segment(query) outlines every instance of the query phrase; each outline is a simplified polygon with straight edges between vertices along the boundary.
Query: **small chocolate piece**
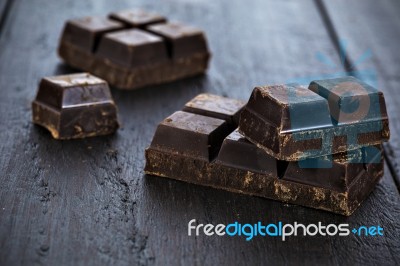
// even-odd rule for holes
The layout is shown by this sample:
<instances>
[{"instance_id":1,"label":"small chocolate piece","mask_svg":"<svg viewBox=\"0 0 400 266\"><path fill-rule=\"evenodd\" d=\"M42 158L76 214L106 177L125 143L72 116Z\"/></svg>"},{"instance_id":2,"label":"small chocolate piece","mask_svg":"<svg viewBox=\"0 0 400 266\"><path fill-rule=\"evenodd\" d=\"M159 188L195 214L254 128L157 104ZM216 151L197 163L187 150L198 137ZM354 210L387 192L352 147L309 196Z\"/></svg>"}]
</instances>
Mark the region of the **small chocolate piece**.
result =
<instances>
[{"instance_id":1,"label":"small chocolate piece","mask_svg":"<svg viewBox=\"0 0 400 266\"><path fill-rule=\"evenodd\" d=\"M167 50L162 38L147 32L137 29L129 29L105 34L100 42L97 54L99 57L106 58L117 64L130 68L138 67L148 64L146 65L165 63L168 59Z\"/></svg>"},{"instance_id":2,"label":"small chocolate piece","mask_svg":"<svg viewBox=\"0 0 400 266\"><path fill-rule=\"evenodd\" d=\"M133 10L125 10L117 12L113 12L108 16L111 18L126 24L127 25L133 27L137 27L142 28L148 25L156 23L166 22L166 18L156 13L150 12L145 11L140 9L135 9Z\"/></svg>"},{"instance_id":3,"label":"small chocolate piece","mask_svg":"<svg viewBox=\"0 0 400 266\"><path fill-rule=\"evenodd\" d=\"M366 146L379 144L389 139L389 127L384 98L382 93L353 78L346 77L319 82L312 82L309 89L294 84L273 86L256 87L241 114L239 125L239 131L249 140L265 150L269 154L281 160L295 161L311 157L316 157L354 150ZM342 83L347 84L344 90L339 88ZM337 110L332 106L340 106ZM366 86L363 92L360 88ZM354 93L353 98L348 95Z\"/></svg>"},{"instance_id":4,"label":"small chocolate piece","mask_svg":"<svg viewBox=\"0 0 400 266\"><path fill-rule=\"evenodd\" d=\"M206 41L203 33L201 30L194 27L185 25L178 23L164 23L152 25L147 28L149 31L161 36L167 40L168 45L171 57L175 59L187 57L197 53L202 54L207 53L208 50Z\"/></svg>"},{"instance_id":5,"label":"small chocolate piece","mask_svg":"<svg viewBox=\"0 0 400 266\"><path fill-rule=\"evenodd\" d=\"M240 113L242 109L245 104L243 101L228 98L216 95L205 93L198 95L190 101L186 103L183 109L184 111L222 119L226 121L235 128L237 127L239 121Z\"/></svg>"},{"instance_id":6,"label":"small chocolate piece","mask_svg":"<svg viewBox=\"0 0 400 266\"><path fill-rule=\"evenodd\" d=\"M222 141L229 133L228 124L223 120L180 111L173 114L160 123L158 127L155 135L151 144L152 149L172 151L178 154L196 158L208 161L214 157L218 151Z\"/></svg>"},{"instance_id":7,"label":"small chocolate piece","mask_svg":"<svg viewBox=\"0 0 400 266\"><path fill-rule=\"evenodd\" d=\"M119 126L117 116L117 109L112 98L108 85L105 81L86 73L68 75L43 78L40 83L36 98L32 103L32 117L34 123L44 127L49 130L55 139L69 139L110 134L116 131Z\"/></svg>"},{"instance_id":8,"label":"small chocolate piece","mask_svg":"<svg viewBox=\"0 0 400 266\"><path fill-rule=\"evenodd\" d=\"M123 29L124 25L116 21L111 20L107 18L99 17L85 17L81 18L67 21L63 33L61 42L69 43L73 44L83 50L87 52L93 52L95 51L100 38L102 34L109 32Z\"/></svg>"},{"instance_id":9,"label":"small chocolate piece","mask_svg":"<svg viewBox=\"0 0 400 266\"><path fill-rule=\"evenodd\" d=\"M308 159L301 162L293 162L279 161L248 141L236 130L231 133L222 141L226 131L213 141L207 141L197 134L197 126L204 127L205 132L213 132L214 128L221 128L222 120L200 115L189 116L188 113L178 111L161 123L156 132L150 147L146 149L146 160L145 173L160 176L245 194L258 196L324 210L348 216L352 214L369 194L383 175L382 146L367 147L347 153L335 154L332 161L327 157ZM191 100L196 103L195 111L207 115L214 114L209 111L209 106L213 106L218 103L222 114L229 120L229 104L223 106L230 101L221 101L216 97L206 97L199 101ZM209 150L221 146L217 157L211 156ZM166 123L173 123L165 130ZM213 155L218 152L213 150Z\"/></svg>"},{"instance_id":10,"label":"small chocolate piece","mask_svg":"<svg viewBox=\"0 0 400 266\"><path fill-rule=\"evenodd\" d=\"M124 11L113 13L107 18L85 18L66 22L58 50L60 57L73 67L89 72L106 80L111 85L121 89L135 89L151 85L156 85L202 74L206 71L210 57L204 33L192 27L181 24L165 28L161 27L159 32L152 32L148 29L154 25L165 25L153 23L164 23L166 19L157 14L137 11Z\"/></svg>"}]
</instances>

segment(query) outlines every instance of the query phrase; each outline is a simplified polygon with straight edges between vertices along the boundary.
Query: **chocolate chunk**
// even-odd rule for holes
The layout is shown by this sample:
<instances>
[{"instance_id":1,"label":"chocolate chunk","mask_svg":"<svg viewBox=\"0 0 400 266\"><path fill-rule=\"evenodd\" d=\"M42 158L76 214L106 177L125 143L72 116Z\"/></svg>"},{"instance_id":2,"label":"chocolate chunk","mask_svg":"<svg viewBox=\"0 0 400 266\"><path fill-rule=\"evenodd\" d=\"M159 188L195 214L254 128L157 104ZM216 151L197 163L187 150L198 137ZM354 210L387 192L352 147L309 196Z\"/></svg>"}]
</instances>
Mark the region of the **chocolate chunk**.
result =
<instances>
[{"instance_id":1,"label":"chocolate chunk","mask_svg":"<svg viewBox=\"0 0 400 266\"><path fill-rule=\"evenodd\" d=\"M242 112L239 124L239 131L248 139L262 148L268 153L281 160L295 161L311 157L316 157L354 150L366 146L379 144L389 139L389 129L384 98L382 93L369 86L364 88L364 92L358 91L365 84L353 78L345 78L311 83L309 90L294 84L274 86L256 87ZM353 116L349 112L357 113L359 109L368 109L367 115L362 120L358 114ZM344 79L344 84L349 84L347 80L351 80L351 84L344 89L334 89L342 84ZM355 93L355 101L351 100L349 93ZM356 109L354 107L367 104L366 98L369 98L369 104ZM332 96L328 96L328 91L332 91ZM331 106L341 106L336 110ZM340 92L344 94L339 97Z\"/></svg>"},{"instance_id":2,"label":"chocolate chunk","mask_svg":"<svg viewBox=\"0 0 400 266\"><path fill-rule=\"evenodd\" d=\"M219 151L221 141L227 134L227 130L221 130L216 141L207 141L205 136L201 136L197 133L201 127L206 132L206 136L224 124L223 120L207 117L215 114L208 109L218 103L223 113L229 105L227 100L222 101L217 97L200 97L201 101L197 101L197 97L188 103L196 103L196 111L204 115L191 114L179 111L162 122L158 127L150 147L146 149L146 160L145 173L160 176L245 194L258 196L333 212L344 215L351 215L369 194L383 175L382 146L371 146L345 153L335 154L330 161L329 156L307 159L301 162L280 161L269 155L255 145L248 141L236 130L225 138Z\"/></svg>"},{"instance_id":3,"label":"chocolate chunk","mask_svg":"<svg viewBox=\"0 0 400 266\"><path fill-rule=\"evenodd\" d=\"M32 103L32 115L34 123L44 127L49 130L55 139L69 139L110 134L116 131L119 126L117 116L117 109L112 98L108 85L105 81L86 73L68 75L43 78L40 83L36 98Z\"/></svg>"},{"instance_id":4,"label":"chocolate chunk","mask_svg":"<svg viewBox=\"0 0 400 266\"><path fill-rule=\"evenodd\" d=\"M166 22L166 18L156 13L152 12L148 12L143 10L137 9L133 10L125 10L117 12L113 12L108 16L111 18L115 20L117 20L128 25L128 26L135 27L144 27L151 24L163 22Z\"/></svg>"},{"instance_id":5,"label":"chocolate chunk","mask_svg":"<svg viewBox=\"0 0 400 266\"><path fill-rule=\"evenodd\" d=\"M116 21L113 21L107 18L99 17L86 17L67 21L63 33L61 41L62 42L70 43L74 45L87 52L94 52L96 49L99 40L102 34L113 31L119 30L124 28L124 25Z\"/></svg>"},{"instance_id":6,"label":"chocolate chunk","mask_svg":"<svg viewBox=\"0 0 400 266\"><path fill-rule=\"evenodd\" d=\"M222 119L226 121L235 128L237 127L239 120L240 112L245 104L243 101L232 99L211 94L203 93L205 94L200 94L187 103L185 105L183 109L184 111Z\"/></svg>"},{"instance_id":7,"label":"chocolate chunk","mask_svg":"<svg viewBox=\"0 0 400 266\"><path fill-rule=\"evenodd\" d=\"M210 57L204 33L192 27L179 24L170 24L175 26L164 27L165 18L156 14L138 10L117 12L110 14L108 18L86 18L68 21L63 31L58 51L61 58L72 67L89 72L106 80L111 85L121 89L134 89L173 81L202 74L206 71ZM160 25L160 30L148 31L154 25L156 30Z\"/></svg>"},{"instance_id":8,"label":"chocolate chunk","mask_svg":"<svg viewBox=\"0 0 400 266\"><path fill-rule=\"evenodd\" d=\"M173 114L160 123L157 129L151 145L153 149L170 151L175 152L178 154L196 158L208 161L214 157L218 151L222 141L229 132L227 123L223 120L185 112L179 111Z\"/></svg>"},{"instance_id":9,"label":"chocolate chunk","mask_svg":"<svg viewBox=\"0 0 400 266\"><path fill-rule=\"evenodd\" d=\"M97 55L103 58L106 58L118 64L129 68L138 67L148 64L148 65L155 64L165 63L168 59L166 48L162 38L147 32L137 29L130 29L109 33L104 35L100 42Z\"/></svg>"},{"instance_id":10,"label":"chocolate chunk","mask_svg":"<svg viewBox=\"0 0 400 266\"><path fill-rule=\"evenodd\" d=\"M150 32L152 32L166 39L168 44L169 50L171 57L175 59L182 58L198 53L199 54L203 54L208 52L207 44L203 33L201 30L194 27L185 25L180 23L163 23L161 24L152 25L147 28Z\"/></svg>"}]
</instances>

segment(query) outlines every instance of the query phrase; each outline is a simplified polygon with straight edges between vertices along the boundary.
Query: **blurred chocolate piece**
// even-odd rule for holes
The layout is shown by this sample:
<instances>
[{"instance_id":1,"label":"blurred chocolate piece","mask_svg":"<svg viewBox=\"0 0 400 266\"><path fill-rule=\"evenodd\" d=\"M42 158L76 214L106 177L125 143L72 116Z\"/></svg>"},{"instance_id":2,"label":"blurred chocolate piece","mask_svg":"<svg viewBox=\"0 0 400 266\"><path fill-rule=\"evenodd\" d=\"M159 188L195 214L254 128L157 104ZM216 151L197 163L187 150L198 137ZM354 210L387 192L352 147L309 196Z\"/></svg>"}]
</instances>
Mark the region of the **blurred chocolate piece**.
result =
<instances>
[{"instance_id":1,"label":"blurred chocolate piece","mask_svg":"<svg viewBox=\"0 0 400 266\"><path fill-rule=\"evenodd\" d=\"M195 104L196 108L192 109L185 108L187 112L193 110L197 114L191 115L185 112L179 111L166 119L158 126L152 142L145 152L146 158L145 173L170 178L187 182L245 194L258 196L328 211L348 216L352 214L369 194L383 175L383 168L382 147L378 145L373 148L369 147L356 150L349 154L343 153L332 156L309 159L299 162L280 161L269 155L246 139L236 130L229 134L224 126L225 122L214 118L214 113L209 111L212 106L219 105L219 116L231 120L230 104L227 99L222 101L217 96L209 95L205 97L200 95L189 102L186 106ZM212 133L219 129L219 133L212 137ZM204 134L198 134L201 129Z\"/></svg>"},{"instance_id":2,"label":"blurred chocolate piece","mask_svg":"<svg viewBox=\"0 0 400 266\"><path fill-rule=\"evenodd\" d=\"M173 59L183 58L197 53L202 54L207 53L208 50L206 41L203 32L199 29L179 23L163 23L149 26L147 29L151 32L160 36L166 39L170 54Z\"/></svg>"},{"instance_id":3,"label":"blurred chocolate piece","mask_svg":"<svg viewBox=\"0 0 400 266\"><path fill-rule=\"evenodd\" d=\"M240 117L239 131L249 140L265 150L269 154L281 160L296 161L311 157L315 157L339 153L358 149L365 146L377 145L389 139L389 127L384 98L382 93L354 78L342 78L313 82L308 89L295 84L258 87L254 89L252 94Z\"/></svg>"},{"instance_id":4,"label":"blurred chocolate piece","mask_svg":"<svg viewBox=\"0 0 400 266\"><path fill-rule=\"evenodd\" d=\"M86 18L68 21L63 31L58 51L61 58L72 67L92 73L108 81L111 85L121 89L132 89L169 82L201 74L207 70L210 54L207 47L206 39L203 32L192 27L180 24L153 24L157 23L164 23L166 19L159 15L142 11L123 11L110 14L108 18ZM154 32L148 29L155 26Z\"/></svg>"},{"instance_id":5,"label":"blurred chocolate piece","mask_svg":"<svg viewBox=\"0 0 400 266\"><path fill-rule=\"evenodd\" d=\"M67 21L63 33L61 42L69 43L74 45L78 47L84 51L91 53L95 51L101 36L108 32L124 29L124 25L116 21L111 20L107 18L99 17L86 17Z\"/></svg>"},{"instance_id":6,"label":"blurred chocolate piece","mask_svg":"<svg viewBox=\"0 0 400 266\"><path fill-rule=\"evenodd\" d=\"M166 22L166 18L158 14L153 12L149 12L139 9L136 9L132 10L125 10L117 12L112 12L109 16L110 18L121 22L131 27L140 28L144 27L151 24L163 22Z\"/></svg>"},{"instance_id":7,"label":"blurred chocolate piece","mask_svg":"<svg viewBox=\"0 0 400 266\"><path fill-rule=\"evenodd\" d=\"M68 75L43 78L40 83L36 98L32 103L32 114L33 122L48 129L55 139L71 139L110 134L115 132L119 126L117 116L117 109L112 98L108 85L105 81L86 73Z\"/></svg>"},{"instance_id":8,"label":"blurred chocolate piece","mask_svg":"<svg viewBox=\"0 0 400 266\"><path fill-rule=\"evenodd\" d=\"M184 111L217 118L227 121L229 125L233 126L233 129L237 127L239 121L240 113L242 109L245 104L245 102L238 100L224 97L207 93L203 93L198 95L190 101L186 103L183 109Z\"/></svg>"},{"instance_id":9,"label":"blurred chocolate piece","mask_svg":"<svg viewBox=\"0 0 400 266\"><path fill-rule=\"evenodd\" d=\"M139 67L145 65L158 64L167 62L168 58L167 50L162 38L147 32L137 29L129 29L105 34L100 42L97 54L100 57L105 58L117 64L130 68Z\"/></svg>"}]
</instances>

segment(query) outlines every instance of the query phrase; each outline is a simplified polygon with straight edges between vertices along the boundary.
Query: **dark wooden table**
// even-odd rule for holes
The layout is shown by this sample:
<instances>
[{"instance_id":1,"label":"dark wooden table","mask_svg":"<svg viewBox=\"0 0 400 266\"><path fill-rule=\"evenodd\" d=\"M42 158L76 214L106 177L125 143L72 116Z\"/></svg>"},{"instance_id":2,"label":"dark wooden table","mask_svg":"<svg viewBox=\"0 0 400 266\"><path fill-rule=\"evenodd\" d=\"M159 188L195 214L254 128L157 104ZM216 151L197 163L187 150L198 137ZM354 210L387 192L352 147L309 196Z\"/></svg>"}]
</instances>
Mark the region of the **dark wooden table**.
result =
<instances>
[{"instance_id":1,"label":"dark wooden table","mask_svg":"<svg viewBox=\"0 0 400 266\"><path fill-rule=\"evenodd\" d=\"M396 0L334 1L289 0L221 1L186 0L156 1L135 1L134 6L157 11L171 18L197 25L206 31L214 57L207 75L165 85L133 91L111 90L119 107L123 127L113 136L67 141L54 141L48 132L31 124L30 105L41 77L75 71L62 63L55 53L59 36L65 19L87 15L104 15L109 11L132 7L131 1L103 1L1 0L0 5L0 168L0 265L36 264L63 265L209 264L255 264L400 265L400 199L399 195L400 149L400 2ZM149 145L157 123L200 92L209 92L246 100L255 85L282 83L295 79L310 80L316 77L349 71L362 76L366 69L376 75L378 88L385 92L392 136L385 148L386 165L384 178L363 205L349 218L315 210L254 197L245 196L151 176L144 176L144 149ZM291 237L284 242L275 237L257 237L247 243L243 237L188 237L187 225L191 218L203 223L258 222L348 223L352 226L379 225L384 228L385 235L381 237L350 236L346 237ZM338 44L345 39L347 46L343 57Z\"/></svg>"}]
</instances>

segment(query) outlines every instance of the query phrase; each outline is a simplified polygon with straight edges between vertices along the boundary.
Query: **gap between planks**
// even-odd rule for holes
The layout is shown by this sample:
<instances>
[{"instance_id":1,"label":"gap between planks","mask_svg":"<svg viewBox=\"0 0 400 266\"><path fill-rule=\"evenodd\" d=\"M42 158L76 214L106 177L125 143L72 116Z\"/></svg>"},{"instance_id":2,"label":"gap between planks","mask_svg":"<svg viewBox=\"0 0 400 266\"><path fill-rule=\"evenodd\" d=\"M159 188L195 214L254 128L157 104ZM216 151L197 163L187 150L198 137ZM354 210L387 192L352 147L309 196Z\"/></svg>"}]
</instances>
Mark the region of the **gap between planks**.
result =
<instances>
[{"instance_id":1,"label":"gap between planks","mask_svg":"<svg viewBox=\"0 0 400 266\"><path fill-rule=\"evenodd\" d=\"M1 11L0 18L0 39L3 33L3 29L4 30L7 19L10 13L11 8L14 1L15 0L5 0L5 4L2 5L4 6L0 6L0 13Z\"/></svg>"},{"instance_id":2,"label":"gap between planks","mask_svg":"<svg viewBox=\"0 0 400 266\"><path fill-rule=\"evenodd\" d=\"M325 27L338 55L344 64L345 70L348 74L356 73L357 69L347 51L343 50L340 45L340 39L332 21L330 17L326 7L323 1L319 0L314 0L315 6L316 4L317 9L320 14ZM396 174L396 170L393 164L393 161L389 159L388 153L390 153L390 146L386 145L383 145L384 151L384 156L387 163L390 174L393 179L399 193L400 193L400 181L399 183L400 178ZM359 79L360 77L355 76Z\"/></svg>"}]
</instances>

